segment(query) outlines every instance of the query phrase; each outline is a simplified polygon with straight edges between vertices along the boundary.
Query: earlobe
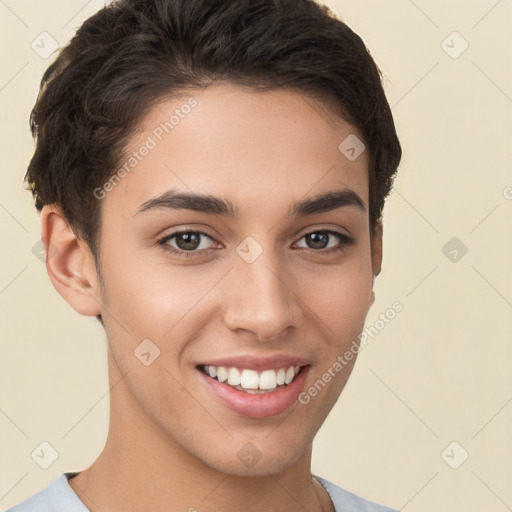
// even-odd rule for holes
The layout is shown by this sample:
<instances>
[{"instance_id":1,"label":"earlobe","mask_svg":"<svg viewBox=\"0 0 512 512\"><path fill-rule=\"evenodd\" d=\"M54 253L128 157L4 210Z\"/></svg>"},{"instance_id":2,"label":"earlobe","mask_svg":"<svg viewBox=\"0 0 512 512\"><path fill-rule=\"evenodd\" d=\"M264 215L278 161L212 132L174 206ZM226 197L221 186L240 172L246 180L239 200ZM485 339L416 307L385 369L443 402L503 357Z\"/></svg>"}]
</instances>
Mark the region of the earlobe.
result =
<instances>
[{"instance_id":1,"label":"earlobe","mask_svg":"<svg viewBox=\"0 0 512 512\"><path fill-rule=\"evenodd\" d=\"M75 311L85 316L96 316L101 314L101 304L98 293L99 289L93 255L85 242L78 239L59 207L55 205L46 205L41 212L41 225L42 229L41 236L46 248L46 268L51 281L57 291Z\"/></svg>"}]
</instances>

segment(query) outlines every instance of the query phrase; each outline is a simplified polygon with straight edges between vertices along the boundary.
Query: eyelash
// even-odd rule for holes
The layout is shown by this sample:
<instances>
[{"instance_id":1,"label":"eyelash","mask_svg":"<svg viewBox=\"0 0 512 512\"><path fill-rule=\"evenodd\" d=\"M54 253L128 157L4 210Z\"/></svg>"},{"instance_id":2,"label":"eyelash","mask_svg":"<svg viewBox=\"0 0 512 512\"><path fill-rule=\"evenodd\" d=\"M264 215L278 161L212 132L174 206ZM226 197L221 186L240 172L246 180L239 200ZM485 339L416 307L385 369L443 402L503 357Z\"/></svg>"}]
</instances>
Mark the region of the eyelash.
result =
<instances>
[{"instance_id":1,"label":"eyelash","mask_svg":"<svg viewBox=\"0 0 512 512\"><path fill-rule=\"evenodd\" d=\"M216 250L214 249L192 250L189 251L176 249L169 246L167 242L178 235L190 233L202 235L211 240L214 240L211 236L204 232L199 230L180 230L164 236L157 240L157 244L164 250L185 258L194 257L204 251ZM299 240L314 233L324 233L335 236L340 240L340 244L336 247L327 249L309 249L314 252L331 254L340 252L345 250L347 246L353 245L355 241L353 238L343 233L331 230L323 229L319 229L304 234ZM300 248L304 250L309 248Z\"/></svg>"}]
</instances>

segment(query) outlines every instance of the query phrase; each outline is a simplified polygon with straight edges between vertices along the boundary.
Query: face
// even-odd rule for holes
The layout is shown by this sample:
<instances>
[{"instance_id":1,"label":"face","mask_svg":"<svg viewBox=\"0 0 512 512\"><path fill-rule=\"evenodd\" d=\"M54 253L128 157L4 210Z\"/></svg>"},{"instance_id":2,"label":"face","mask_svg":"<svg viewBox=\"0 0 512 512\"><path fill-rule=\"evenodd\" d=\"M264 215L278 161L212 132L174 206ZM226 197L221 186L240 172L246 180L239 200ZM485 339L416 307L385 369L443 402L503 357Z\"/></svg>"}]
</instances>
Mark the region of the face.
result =
<instances>
[{"instance_id":1,"label":"face","mask_svg":"<svg viewBox=\"0 0 512 512\"><path fill-rule=\"evenodd\" d=\"M141 419L167 441L212 468L233 474L258 476L287 469L303 455L343 389L356 359L344 360L341 371L335 363L357 340L372 300L373 277L380 264L380 236L370 237L368 210L368 161L366 152L351 160L337 147L350 135L363 139L353 127L330 113L323 105L292 90L258 92L220 84L157 104L148 114L127 151L125 171L100 191L102 212L100 264L104 287L98 299L111 350L109 367L124 376L128 401ZM243 462L254 456L260 459L257 464ZM138 428L136 420L124 428Z\"/></svg>"}]
</instances>

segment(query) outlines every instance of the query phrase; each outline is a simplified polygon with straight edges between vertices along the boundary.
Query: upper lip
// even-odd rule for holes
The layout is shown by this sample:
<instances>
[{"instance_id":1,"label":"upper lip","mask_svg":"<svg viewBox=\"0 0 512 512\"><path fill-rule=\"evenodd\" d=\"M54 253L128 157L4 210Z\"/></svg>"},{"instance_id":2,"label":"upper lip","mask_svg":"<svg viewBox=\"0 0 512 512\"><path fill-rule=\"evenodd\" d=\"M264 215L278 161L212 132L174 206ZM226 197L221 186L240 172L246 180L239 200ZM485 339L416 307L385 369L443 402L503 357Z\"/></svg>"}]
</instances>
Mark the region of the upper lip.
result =
<instances>
[{"instance_id":1,"label":"upper lip","mask_svg":"<svg viewBox=\"0 0 512 512\"><path fill-rule=\"evenodd\" d=\"M242 355L208 360L199 364L199 366L205 365L210 366L235 367L245 369L260 370L286 368L292 366L304 366L310 364L310 361L304 358L283 354L273 355L275 356L263 357L257 357L253 355Z\"/></svg>"}]
</instances>

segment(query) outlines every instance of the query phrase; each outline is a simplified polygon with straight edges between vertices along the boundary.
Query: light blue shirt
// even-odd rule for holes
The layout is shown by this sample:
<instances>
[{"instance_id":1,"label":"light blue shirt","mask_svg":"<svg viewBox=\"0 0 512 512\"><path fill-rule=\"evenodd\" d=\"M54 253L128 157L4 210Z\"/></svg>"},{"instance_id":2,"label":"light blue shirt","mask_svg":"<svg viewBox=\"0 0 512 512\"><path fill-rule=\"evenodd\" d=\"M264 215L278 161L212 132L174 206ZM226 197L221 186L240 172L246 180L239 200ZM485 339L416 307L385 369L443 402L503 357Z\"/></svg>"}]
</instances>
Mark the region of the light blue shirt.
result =
<instances>
[{"instance_id":1,"label":"light blue shirt","mask_svg":"<svg viewBox=\"0 0 512 512\"><path fill-rule=\"evenodd\" d=\"M69 484L67 479L78 473L62 473L57 477L46 487L6 512L90 512L79 498ZM330 496L335 508L335 512L397 512L397 511L374 503L360 497L320 477L313 475L322 485L326 490Z\"/></svg>"}]
</instances>

